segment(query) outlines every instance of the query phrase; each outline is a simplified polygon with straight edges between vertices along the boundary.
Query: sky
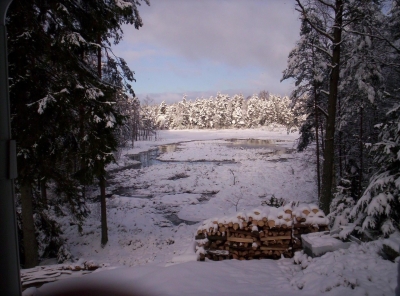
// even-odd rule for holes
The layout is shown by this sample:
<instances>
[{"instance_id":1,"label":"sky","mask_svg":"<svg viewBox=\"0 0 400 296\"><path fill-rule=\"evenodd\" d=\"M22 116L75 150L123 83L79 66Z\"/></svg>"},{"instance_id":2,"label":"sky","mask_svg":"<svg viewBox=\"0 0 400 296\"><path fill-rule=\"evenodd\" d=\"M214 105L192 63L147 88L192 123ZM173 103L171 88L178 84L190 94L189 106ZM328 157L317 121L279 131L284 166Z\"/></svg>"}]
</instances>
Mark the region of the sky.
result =
<instances>
[{"instance_id":1,"label":"sky","mask_svg":"<svg viewBox=\"0 0 400 296\"><path fill-rule=\"evenodd\" d=\"M242 93L245 97L264 90L276 95L289 95L293 86L291 81L279 82L286 65L288 55L299 37L300 21L292 0L150 0L150 7L143 2L139 9L144 25L138 31L132 26L123 26L124 38L113 50L116 55L125 59L135 74L136 81L132 85L137 97L142 100L149 96L156 104L162 101L169 103L180 101L185 93L188 99L214 96L219 92L230 95Z\"/></svg>"}]
</instances>

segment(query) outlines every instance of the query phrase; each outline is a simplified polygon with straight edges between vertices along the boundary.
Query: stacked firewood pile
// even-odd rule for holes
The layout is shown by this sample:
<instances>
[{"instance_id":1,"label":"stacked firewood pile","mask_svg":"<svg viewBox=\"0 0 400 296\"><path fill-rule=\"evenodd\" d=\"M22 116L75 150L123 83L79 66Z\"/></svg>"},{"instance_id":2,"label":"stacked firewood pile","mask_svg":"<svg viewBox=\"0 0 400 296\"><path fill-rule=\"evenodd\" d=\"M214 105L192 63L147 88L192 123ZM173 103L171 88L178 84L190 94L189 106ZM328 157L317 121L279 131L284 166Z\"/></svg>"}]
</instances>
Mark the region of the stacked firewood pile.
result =
<instances>
[{"instance_id":1,"label":"stacked firewood pile","mask_svg":"<svg viewBox=\"0 0 400 296\"><path fill-rule=\"evenodd\" d=\"M215 218L204 221L197 231L196 240L196 245L198 260L202 261L206 258L213 260L236 259L242 260L249 259L260 259L264 258L277 259L283 256L289 258L293 256L294 252L302 248L300 235L303 234L328 230L328 220L322 211L315 205L301 204L295 205L291 203L279 208L269 207L264 207L261 209L255 209L247 213L238 213L234 216L230 217Z\"/></svg>"},{"instance_id":2,"label":"stacked firewood pile","mask_svg":"<svg viewBox=\"0 0 400 296\"><path fill-rule=\"evenodd\" d=\"M44 266L37 266L33 268L27 269L21 269L20 273L22 288L24 290L30 287L39 287L44 284L66 278L71 277L88 274L99 268L108 266L108 264L98 264L95 262L90 260L90 261L79 260L79 261L75 263L65 264L60 264Z\"/></svg>"}]
</instances>

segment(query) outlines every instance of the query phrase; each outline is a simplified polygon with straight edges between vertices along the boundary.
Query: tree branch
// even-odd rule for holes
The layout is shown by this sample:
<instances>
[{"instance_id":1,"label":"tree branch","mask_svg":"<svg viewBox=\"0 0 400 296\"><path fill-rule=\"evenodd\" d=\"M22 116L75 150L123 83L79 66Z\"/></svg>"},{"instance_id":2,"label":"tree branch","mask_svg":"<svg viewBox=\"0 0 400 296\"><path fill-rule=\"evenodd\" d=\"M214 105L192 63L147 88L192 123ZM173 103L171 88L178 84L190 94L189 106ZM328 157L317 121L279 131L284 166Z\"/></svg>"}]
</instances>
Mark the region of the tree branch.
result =
<instances>
[{"instance_id":1,"label":"tree branch","mask_svg":"<svg viewBox=\"0 0 400 296\"><path fill-rule=\"evenodd\" d=\"M327 38L333 42L334 42L334 37L327 33L327 32L320 29L313 24L310 20L304 7L301 3L300 0L296 0L296 1L301 9L302 10L295 9L301 13L307 23L315 30L319 33Z\"/></svg>"}]
</instances>

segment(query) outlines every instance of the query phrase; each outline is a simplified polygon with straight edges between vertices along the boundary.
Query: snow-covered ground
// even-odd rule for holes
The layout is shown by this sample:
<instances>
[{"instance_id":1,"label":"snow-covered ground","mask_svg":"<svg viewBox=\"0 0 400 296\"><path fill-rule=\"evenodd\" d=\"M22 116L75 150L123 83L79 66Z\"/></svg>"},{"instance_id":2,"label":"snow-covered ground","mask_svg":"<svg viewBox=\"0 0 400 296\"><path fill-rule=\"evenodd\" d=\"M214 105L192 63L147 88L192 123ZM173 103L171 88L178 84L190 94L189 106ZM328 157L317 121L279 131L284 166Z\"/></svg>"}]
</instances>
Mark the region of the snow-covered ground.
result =
<instances>
[{"instance_id":1,"label":"snow-covered ground","mask_svg":"<svg viewBox=\"0 0 400 296\"><path fill-rule=\"evenodd\" d=\"M78 278L68 279L45 285L37 290L31 289L24 294L50 295L60 288L65 289L91 283L117 288L126 291L146 291L153 295L318 295L393 295L397 282L396 264L382 259L378 254L381 242L365 244L326 254L320 258L310 259L305 256L297 256L298 265L294 264L294 259L241 261L197 262L194 250L194 235L199 221L261 206L272 196L290 201L316 202L315 167L311 154L291 152L298 134L287 134L283 128L253 130L185 131L160 131L156 141L142 141L135 143L135 148L123 151L117 165L109 166L110 171L133 163L128 155L148 150L156 146L174 143L181 143L175 151L162 154L156 164L145 168L121 170L111 173L107 193L111 195L107 202L108 228L109 242L103 249L100 245L100 203L90 204L92 214L85 220L82 233L78 232L77 226L69 223L63 224L63 231L74 257L110 264L110 268L104 268L95 273ZM264 148L235 145L225 139L271 139L276 141Z\"/></svg>"}]
</instances>

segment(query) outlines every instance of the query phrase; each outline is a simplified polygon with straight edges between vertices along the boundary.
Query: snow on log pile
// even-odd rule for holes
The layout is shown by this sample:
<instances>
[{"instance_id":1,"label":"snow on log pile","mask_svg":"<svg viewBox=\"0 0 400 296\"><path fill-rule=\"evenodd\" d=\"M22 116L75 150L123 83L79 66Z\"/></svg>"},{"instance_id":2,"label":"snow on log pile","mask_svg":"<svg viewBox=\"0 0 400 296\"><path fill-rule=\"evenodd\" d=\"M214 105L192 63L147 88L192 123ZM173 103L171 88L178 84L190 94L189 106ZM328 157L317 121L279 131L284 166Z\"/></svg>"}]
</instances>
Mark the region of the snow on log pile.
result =
<instances>
[{"instance_id":1,"label":"snow on log pile","mask_svg":"<svg viewBox=\"0 0 400 296\"><path fill-rule=\"evenodd\" d=\"M246 213L241 212L231 217L214 218L204 221L197 231L196 240L196 253L198 256L198 260L202 261L206 258L213 260L236 259L242 260L249 259L259 259L264 258L277 259L283 256L288 258L292 257L295 251L302 249L301 239L301 235L309 233L328 230L328 225L329 221L323 212L316 205L310 204L300 204L295 206L291 203L279 208L271 207L264 207L261 209L255 209Z\"/></svg>"},{"instance_id":2,"label":"snow on log pile","mask_svg":"<svg viewBox=\"0 0 400 296\"><path fill-rule=\"evenodd\" d=\"M20 275L21 277L21 284L23 290L29 287L38 287L43 284L56 281L60 279L66 278L79 275L84 275L90 273L99 268L108 266L108 264L102 264L100 265L91 260L89 261L79 260L78 262L69 264L60 264L44 266L37 266L33 268L27 269L21 269Z\"/></svg>"}]
</instances>

